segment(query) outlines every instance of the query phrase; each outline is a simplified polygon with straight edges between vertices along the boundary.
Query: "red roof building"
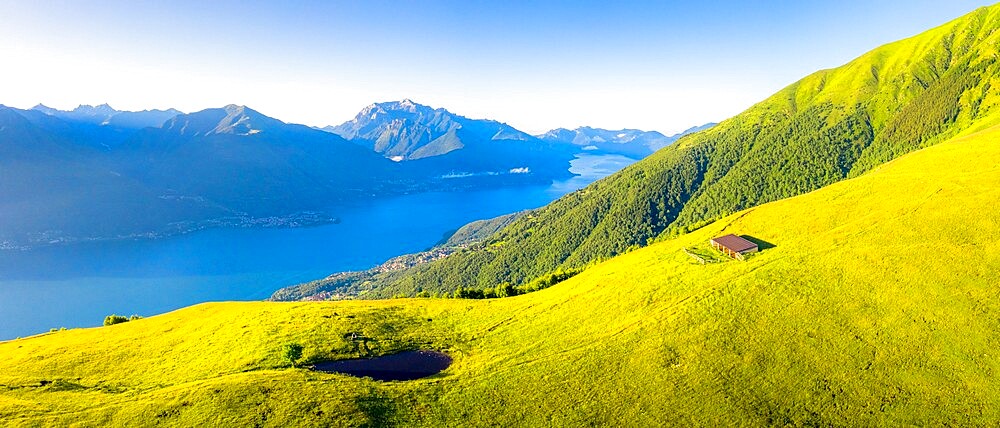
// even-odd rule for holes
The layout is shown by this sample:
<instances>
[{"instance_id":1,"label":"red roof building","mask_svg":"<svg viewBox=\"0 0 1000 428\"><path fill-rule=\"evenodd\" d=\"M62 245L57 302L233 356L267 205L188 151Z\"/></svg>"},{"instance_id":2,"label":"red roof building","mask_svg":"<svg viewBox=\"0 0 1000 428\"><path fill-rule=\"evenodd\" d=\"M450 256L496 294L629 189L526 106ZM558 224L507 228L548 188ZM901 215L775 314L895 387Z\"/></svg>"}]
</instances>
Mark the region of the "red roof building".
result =
<instances>
[{"instance_id":1,"label":"red roof building","mask_svg":"<svg viewBox=\"0 0 1000 428\"><path fill-rule=\"evenodd\" d=\"M729 256L740 260L744 260L744 254L754 253L758 251L758 245L748 240L733 234L727 235L711 239L710 244L715 248L721 251Z\"/></svg>"}]
</instances>

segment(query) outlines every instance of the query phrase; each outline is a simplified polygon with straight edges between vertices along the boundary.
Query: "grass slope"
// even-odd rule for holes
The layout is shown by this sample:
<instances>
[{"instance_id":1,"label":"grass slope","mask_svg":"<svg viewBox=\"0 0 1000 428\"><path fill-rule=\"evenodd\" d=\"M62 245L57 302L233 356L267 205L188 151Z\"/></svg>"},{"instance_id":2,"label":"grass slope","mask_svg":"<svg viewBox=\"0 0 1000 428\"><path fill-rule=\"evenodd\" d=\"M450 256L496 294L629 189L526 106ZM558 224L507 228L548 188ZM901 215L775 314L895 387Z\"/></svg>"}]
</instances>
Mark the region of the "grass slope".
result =
<instances>
[{"instance_id":1,"label":"grass slope","mask_svg":"<svg viewBox=\"0 0 1000 428\"><path fill-rule=\"evenodd\" d=\"M561 267L575 267L618 254L677 231L685 231L746 208L812 191L846 178L856 176L905 153L1000 123L999 93L1000 65L996 60L1000 43L1000 6L981 9L923 34L880 47L838 68L816 72L740 114L708 130L695 133L608 178L569 195L511 224L482 244L430 264L380 277L366 284L361 296L386 297L402 293L453 291L458 284L481 289L499 281L521 284Z\"/></svg>"},{"instance_id":2,"label":"grass slope","mask_svg":"<svg viewBox=\"0 0 1000 428\"><path fill-rule=\"evenodd\" d=\"M1000 254L994 251L1000 216L992 207L1000 197L1000 127L907 155L862 176L804 195L733 214L696 231L614 258L552 288L513 298L486 300L424 299L298 303L225 303L205 304L111 327L64 331L0 344L0 421L7 425L174 425L503 426L807 425L995 425L1000 423L1000 303L996 289ZM366 351L350 340L352 332L367 337L374 355L416 348L444 349L455 357L455 364L441 374L424 380L386 383L280 367L280 346L292 340L305 344L307 360L350 357ZM748 235L774 245L745 262L698 264L682 248L701 248L710 237L730 232Z\"/></svg>"}]
</instances>

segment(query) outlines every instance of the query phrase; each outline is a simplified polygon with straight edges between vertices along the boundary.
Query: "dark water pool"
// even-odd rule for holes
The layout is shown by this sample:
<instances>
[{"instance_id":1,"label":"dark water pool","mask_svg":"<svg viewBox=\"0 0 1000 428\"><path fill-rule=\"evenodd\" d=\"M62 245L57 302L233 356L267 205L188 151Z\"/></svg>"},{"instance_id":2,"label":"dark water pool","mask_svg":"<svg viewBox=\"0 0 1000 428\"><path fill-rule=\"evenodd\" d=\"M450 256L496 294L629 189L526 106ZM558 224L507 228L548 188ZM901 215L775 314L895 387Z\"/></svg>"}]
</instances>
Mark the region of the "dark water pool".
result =
<instances>
[{"instance_id":1,"label":"dark water pool","mask_svg":"<svg viewBox=\"0 0 1000 428\"><path fill-rule=\"evenodd\" d=\"M331 373L338 373L361 377L368 377L381 381L401 381L418 379L436 374L450 366L453 358L442 352L423 350L405 352L373 358L330 361L313 364L313 370Z\"/></svg>"}]
</instances>

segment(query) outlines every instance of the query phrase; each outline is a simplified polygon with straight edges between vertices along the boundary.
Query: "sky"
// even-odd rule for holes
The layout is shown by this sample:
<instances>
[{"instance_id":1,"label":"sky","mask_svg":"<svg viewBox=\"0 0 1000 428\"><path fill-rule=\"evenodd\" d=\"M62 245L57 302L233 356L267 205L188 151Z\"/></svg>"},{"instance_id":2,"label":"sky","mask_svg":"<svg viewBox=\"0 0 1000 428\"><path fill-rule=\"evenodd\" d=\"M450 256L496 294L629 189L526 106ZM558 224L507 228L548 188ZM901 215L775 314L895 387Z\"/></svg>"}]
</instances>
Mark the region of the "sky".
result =
<instances>
[{"instance_id":1,"label":"sky","mask_svg":"<svg viewBox=\"0 0 1000 428\"><path fill-rule=\"evenodd\" d=\"M108 103L121 111L173 107L188 112L231 104L245 105L283 121L318 126L343 123L369 103L408 99L473 118L496 119L533 134L559 127L639 128L672 134L693 126L729 118L811 72L840 65L880 45L918 33L958 17L990 2L962 0L726 1L411 1L143 1L0 1L0 104L26 109L40 103L66 110L78 105Z\"/></svg>"}]
</instances>

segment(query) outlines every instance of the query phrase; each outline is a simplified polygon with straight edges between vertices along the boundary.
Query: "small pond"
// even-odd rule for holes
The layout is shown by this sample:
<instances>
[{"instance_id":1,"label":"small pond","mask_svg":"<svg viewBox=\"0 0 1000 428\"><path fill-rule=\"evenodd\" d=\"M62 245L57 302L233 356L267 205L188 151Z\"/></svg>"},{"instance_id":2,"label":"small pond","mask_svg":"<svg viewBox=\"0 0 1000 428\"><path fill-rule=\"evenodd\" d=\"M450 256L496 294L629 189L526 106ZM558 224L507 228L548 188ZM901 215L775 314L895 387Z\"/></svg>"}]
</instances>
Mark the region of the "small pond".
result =
<instances>
[{"instance_id":1,"label":"small pond","mask_svg":"<svg viewBox=\"0 0 1000 428\"><path fill-rule=\"evenodd\" d=\"M452 358L443 352L424 350L403 352L374 358L344 360L320 362L313 365L311 369L324 372L346 374L359 377L368 377L381 381L402 381L419 379L439 373L448 367L452 363Z\"/></svg>"}]
</instances>

